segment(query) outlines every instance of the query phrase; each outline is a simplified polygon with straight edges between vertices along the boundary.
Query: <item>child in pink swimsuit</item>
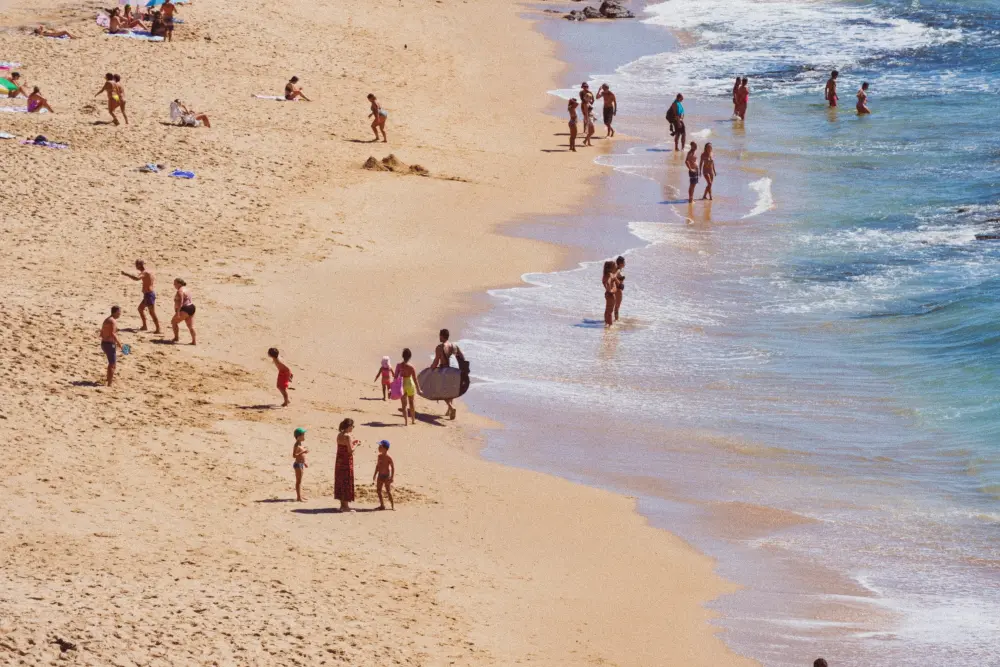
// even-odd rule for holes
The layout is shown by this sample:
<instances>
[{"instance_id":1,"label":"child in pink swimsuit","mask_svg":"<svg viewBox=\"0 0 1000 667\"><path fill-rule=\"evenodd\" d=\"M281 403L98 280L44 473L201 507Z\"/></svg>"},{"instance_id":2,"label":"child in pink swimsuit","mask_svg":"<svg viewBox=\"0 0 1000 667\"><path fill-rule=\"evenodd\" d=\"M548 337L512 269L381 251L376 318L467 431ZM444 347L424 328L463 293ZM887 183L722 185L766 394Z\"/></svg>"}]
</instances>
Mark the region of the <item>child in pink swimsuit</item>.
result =
<instances>
[{"instance_id":1,"label":"child in pink swimsuit","mask_svg":"<svg viewBox=\"0 0 1000 667\"><path fill-rule=\"evenodd\" d=\"M383 396L383 401L387 401L387 395L393 379L393 373L391 366L390 358L388 356L384 356L381 361L381 366L376 375L373 381L378 381L380 377Z\"/></svg>"}]
</instances>

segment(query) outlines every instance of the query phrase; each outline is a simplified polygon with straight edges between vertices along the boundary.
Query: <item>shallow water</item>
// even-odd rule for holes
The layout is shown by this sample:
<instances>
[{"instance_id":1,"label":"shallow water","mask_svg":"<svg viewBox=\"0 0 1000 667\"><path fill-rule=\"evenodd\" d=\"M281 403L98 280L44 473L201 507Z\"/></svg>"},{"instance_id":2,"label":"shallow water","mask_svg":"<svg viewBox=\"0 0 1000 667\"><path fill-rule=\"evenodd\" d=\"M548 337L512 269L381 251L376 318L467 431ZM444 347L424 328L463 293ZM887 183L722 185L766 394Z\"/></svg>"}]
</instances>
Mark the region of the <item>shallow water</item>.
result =
<instances>
[{"instance_id":1,"label":"shallow water","mask_svg":"<svg viewBox=\"0 0 1000 667\"><path fill-rule=\"evenodd\" d=\"M717 603L730 645L771 665L802 665L823 653L838 665L1000 665L1000 424L999 243L975 240L1000 226L1000 138L995 130L1000 74L1000 2L674 0L650 7L643 24L551 29L593 83L609 82L621 99L620 129L641 139L602 159L616 169L594 214L542 228L544 237L591 249L594 260L569 271L525 277L533 287L494 291L495 308L468 327L463 345L482 382L470 394L470 405L508 425L490 436L486 456L637 495L641 511L719 558L721 572L749 587ZM679 89L686 97L690 138L714 143L720 173L714 203L678 204L687 182L665 134L662 112ZM629 246L623 324L607 332L602 327L601 260ZM751 106L746 124L729 121L731 80L738 74L751 77ZM824 108L822 85L833 67L841 71L839 111ZM871 82L872 117L853 114L853 95L862 79ZM627 43L627 63L600 71L617 43Z\"/></svg>"}]
</instances>

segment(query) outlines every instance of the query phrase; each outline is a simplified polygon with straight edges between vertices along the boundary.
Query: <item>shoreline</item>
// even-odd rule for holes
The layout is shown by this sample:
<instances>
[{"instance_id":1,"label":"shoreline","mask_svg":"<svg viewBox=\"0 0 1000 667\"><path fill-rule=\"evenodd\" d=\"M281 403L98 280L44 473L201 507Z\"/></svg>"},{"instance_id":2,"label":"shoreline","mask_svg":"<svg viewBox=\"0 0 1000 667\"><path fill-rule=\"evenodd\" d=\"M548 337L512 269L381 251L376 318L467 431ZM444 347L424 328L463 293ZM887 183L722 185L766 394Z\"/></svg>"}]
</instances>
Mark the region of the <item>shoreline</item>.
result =
<instances>
[{"instance_id":1,"label":"shoreline","mask_svg":"<svg viewBox=\"0 0 1000 667\"><path fill-rule=\"evenodd\" d=\"M401 428L367 382L379 359L371 339L426 340L443 324L441 311L467 310L484 287L517 283L521 268L558 265L561 249L500 235L499 221L562 211L602 168L589 162L576 165L579 182L538 160L538 143L565 124L541 111L518 145L488 136L464 118L490 93L467 85L487 70L534 96L539 79L556 79L563 67L515 4L465 7L406 9L406 29L386 23L399 10L387 1L360 12L295 3L272 9L287 33L318 22L359 46L358 69L382 48L420 61L405 66L388 60L379 86L389 91L391 149L402 159L472 183L364 173L359 164L384 148L346 148L365 127L326 137L305 110L222 100L269 84L251 61L248 75L213 69L212 48L240 56L259 37L265 49L282 41L283 33L243 34L213 8L192 5L184 26L214 39L179 44L204 58L189 77L219 80L217 94L186 86L184 95L221 109L212 134L164 130L150 118L135 122L129 142L80 122L93 112L72 109L89 84L90 70L68 72L45 132L71 141L72 151L41 154L11 147L6 176L14 193L41 193L56 185L45 201L56 207L75 191L107 217L74 207L72 229L42 210L12 218L13 237L38 260L63 263L60 277L37 276L33 263L7 249L12 285L11 312L0 319L15 375L4 380L15 401L3 411L8 476L0 485L9 513L0 523L6 599L0 601L0 631L5 649L37 662L61 653L52 637L69 642L83 663L169 664L176 660L273 663L288 657L354 664L375 649L384 664L652 664L754 664L733 655L717 637L704 602L732 589L712 572L712 562L669 533L649 527L629 498L470 456L471 432L491 425L462 411L457 430L431 416L415 427ZM141 253L157 271L161 291L183 266L201 308L199 349L160 347L133 332L125 335L135 351L112 391L91 387L79 363L100 367L89 335L78 322L98 317L113 290L131 320L135 286L114 282L114 273ZM337 515L325 495L289 511L291 471L284 461L293 425L307 425L312 449L306 493L330 493L334 425L352 413L363 441L389 437L400 473L398 513ZM74 57L107 58L108 42L90 31L78 43L55 45L5 33L0 41L37 81L52 77L63 47ZM142 81L156 70L137 45L122 45L112 66L130 74L133 109L162 108L179 82L168 74L155 89ZM254 358L276 339L297 376L291 409L273 411L272 369ZM184 185L129 174L155 152L196 168L200 180ZM442 75L468 94L455 117L419 91L420 83L441 85ZM359 505L371 505L372 491L364 482L373 456L370 446L356 454ZM337 90L336 75L308 66L298 72L316 90ZM488 126L499 132L520 104L484 108ZM15 324L42 326L61 346L47 351ZM531 74L512 61L491 62L487 55L508 52L534 59ZM358 118L318 102L336 124L354 128ZM451 250L459 266L419 263L429 255ZM412 98L388 83L392 76L417 79ZM160 58L175 69L185 55L177 41ZM89 179L109 165L124 177L108 184ZM35 119L15 118L8 124L20 134L32 131ZM352 79L345 67L352 100L373 84ZM125 240L118 246L100 245L101 232ZM386 289L419 295L386 300ZM431 218L413 225L410 210ZM280 184L276 199L258 194Z\"/></svg>"}]
</instances>

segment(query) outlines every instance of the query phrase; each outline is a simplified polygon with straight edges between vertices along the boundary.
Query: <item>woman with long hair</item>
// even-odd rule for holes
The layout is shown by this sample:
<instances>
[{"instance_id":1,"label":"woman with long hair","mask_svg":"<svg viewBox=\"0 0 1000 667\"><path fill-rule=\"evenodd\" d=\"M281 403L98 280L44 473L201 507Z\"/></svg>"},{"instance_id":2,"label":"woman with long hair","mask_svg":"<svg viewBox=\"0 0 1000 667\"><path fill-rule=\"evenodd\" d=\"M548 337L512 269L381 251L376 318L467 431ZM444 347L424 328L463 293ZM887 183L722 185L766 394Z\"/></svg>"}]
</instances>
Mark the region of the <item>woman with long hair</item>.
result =
<instances>
[{"instance_id":1,"label":"woman with long hair","mask_svg":"<svg viewBox=\"0 0 1000 667\"><path fill-rule=\"evenodd\" d=\"M602 281L605 291L605 311L604 318L606 326L611 326L613 322L614 313L617 300L618 285L616 275L616 262L609 260L604 263Z\"/></svg>"},{"instance_id":2,"label":"woman with long hair","mask_svg":"<svg viewBox=\"0 0 1000 667\"><path fill-rule=\"evenodd\" d=\"M353 512L349 505L355 498L354 469L353 453L361 443L357 440L352 440L350 436L354 428L354 420L346 417L340 424L338 429L336 458L335 463L335 479L334 498L340 501L340 512Z\"/></svg>"}]
</instances>

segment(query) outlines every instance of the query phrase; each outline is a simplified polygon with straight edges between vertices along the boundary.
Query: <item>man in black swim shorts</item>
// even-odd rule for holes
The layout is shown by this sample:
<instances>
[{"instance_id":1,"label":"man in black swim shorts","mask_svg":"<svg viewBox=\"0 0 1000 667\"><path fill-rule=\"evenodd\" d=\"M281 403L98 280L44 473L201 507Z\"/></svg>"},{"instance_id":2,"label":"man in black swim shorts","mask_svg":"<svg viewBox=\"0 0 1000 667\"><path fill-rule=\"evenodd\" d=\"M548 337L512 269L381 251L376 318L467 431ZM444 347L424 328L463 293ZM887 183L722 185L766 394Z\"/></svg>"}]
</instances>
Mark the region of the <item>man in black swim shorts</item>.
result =
<instances>
[{"instance_id":1,"label":"man in black swim shorts","mask_svg":"<svg viewBox=\"0 0 1000 667\"><path fill-rule=\"evenodd\" d=\"M106 381L107 386L112 386L116 365L117 350L123 346L117 336L117 320L121 313L121 309L117 305L112 307L110 316L105 319L102 325L100 334L101 340L101 347L106 356L108 363Z\"/></svg>"},{"instance_id":2,"label":"man in black swim shorts","mask_svg":"<svg viewBox=\"0 0 1000 667\"><path fill-rule=\"evenodd\" d=\"M603 83L597 95L597 99L603 99L604 104L603 109L603 119L607 129L607 137L613 137L615 132L612 126L613 120L617 113L617 103L616 96L611 92L608 83Z\"/></svg>"},{"instance_id":3,"label":"man in black swim shorts","mask_svg":"<svg viewBox=\"0 0 1000 667\"><path fill-rule=\"evenodd\" d=\"M697 146L696 142L691 142L690 146L690 150L687 155L685 161L685 166L687 167L689 176L689 203L693 203L693 195L696 187L699 181L699 164L696 156Z\"/></svg>"}]
</instances>

